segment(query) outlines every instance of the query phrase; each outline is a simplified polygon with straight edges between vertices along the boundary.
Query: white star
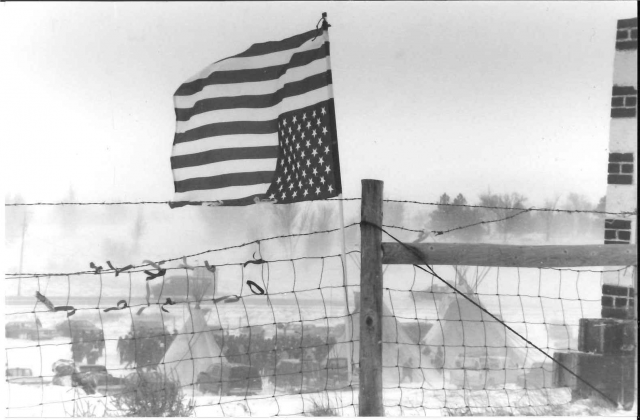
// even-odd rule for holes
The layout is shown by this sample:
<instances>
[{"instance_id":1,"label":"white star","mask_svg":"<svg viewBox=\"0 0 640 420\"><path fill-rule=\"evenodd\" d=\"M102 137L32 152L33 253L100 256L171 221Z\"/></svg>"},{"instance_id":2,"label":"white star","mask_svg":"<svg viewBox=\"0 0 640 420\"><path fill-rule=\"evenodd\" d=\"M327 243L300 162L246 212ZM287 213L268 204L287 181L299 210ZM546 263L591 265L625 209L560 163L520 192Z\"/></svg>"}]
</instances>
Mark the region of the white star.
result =
<instances>
[{"instance_id":1,"label":"white star","mask_svg":"<svg viewBox=\"0 0 640 420\"><path fill-rule=\"evenodd\" d=\"M321 145L322 145L322 141L321 137L318 137L318 144Z\"/></svg>"},{"instance_id":2,"label":"white star","mask_svg":"<svg viewBox=\"0 0 640 420\"><path fill-rule=\"evenodd\" d=\"M311 163L309 159L306 161L308 167L309 167Z\"/></svg>"},{"instance_id":3,"label":"white star","mask_svg":"<svg viewBox=\"0 0 640 420\"><path fill-rule=\"evenodd\" d=\"M272 193L269 197L270 199L274 199L275 198L275 194Z\"/></svg>"},{"instance_id":4,"label":"white star","mask_svg":"<svg viewBox=\"0 0 640 420\"><path fill-rule=\"evenodd\" d=\"M279 190L280 191L282 191L283 187L283 185L280 185Z\"/></svg>"},{"instance_id":5,"label":"white star","mask_svg":"<svg viewBox=\"0 0 640 420\"><path fill-rule=\"evenodd\" d=\"M285 162L284 158L282 159L281 160L281 165L283 166Z\"/></svg>"},{"instance_id":6,"label":"white star","mask_svg":"<svg viewBox=\"0 0 640 420\"><path fill-rule=\"evenodd\" d=\"M303 184L301 183L303 182L299 181L298 187L301 188Z\"/></svg>"},{"instance_id":7,"label":"white star","mask_svg":"<svg viewBox=\"0 0 640 420\"><path fill-rule=\"evenodd\" d=\"M297 191L294 191L292 195L292 198L295 198L297 195Z\"/></svg>"},{"instance_id":8,"label":"white star","mask_svg":"<svg viewBox=\"0 0 640 420\"><path fill-rule=\"evenodd\" d=\"M303 121L307 119L306 113L304 113L302 118L303 120Z\"/></svg>"},{"instance_id":9,"label":"white star","mask_svg":"<svg viewBox=\"0 0 640 420\"><path fill-rule=\"evenodd\" d=\"M321 111L322 115L325 115L326 113L326 111L324 107L322 107Z\"/></svg>"},{"instance_id":10,"label":"white star","mask_svg":"<svg viewBox=\"0 0 640 420\"><path fill-rule=\"evenodd\" d=\"M281 177L278 177L277 179L277 183L281 183Z\"/></svg>"},{"instance_id":11,"label":"white star","mask_svg":"<svg viewBox=\"0 0 640 420\"><path fill-rule=\"evenodd\" d=\"M328 152L329 154L329 146L326 146L324 151L326 155Z\"/></svg>"},{"instance_id":12,"label":"white star","mask_svg":"<svg viewBox=\"0 0 640 420\"><path fill-rule=\"evenodd\" d=\"M293 190L294 185L293 187L293 183L292 182L289 186L290 191L292 188Z\"/></svg>"},{"instance_id":13,"label":"white star","mask_svg":"<svg viewBox=\"0 0 640 420\"><path fill-rule=\"evenodd\" d=\"M304 131L301 135L301 139L304 140L305 136L305 135ZM309 142L308 140L307 142Z\"/></svg>"},{"instance_id":14,"label":"white star","mask_svg":"<svg viewBox=\"0 0 640 420\"><path fill-rule=\"evenodd\" d=\"M297 126L297 130L300 131L301 130L301 126L299 123Z\"/></svg>"},{"instance_id":15,"label":"white star","mask_svg":"<svg viewBox=\"0 0 640 420\"><path fill-rule=\"evenodd\" d=\"M306 173L303 169L302 174L303 175L301 176L306 177Z\"/></svg>"},{"instance_id":16,"label":"white star","mask_svg":"<svg viewBox=\"0 0 640 420\"><path fill-rule=\"evenodd\" d=\"M301 153L301 158L304 158L305 157L305 153L303 150Z\"/></svg>"},{"instance_id":17,"label":"white star","mask_svg":"<svg viewBox=\"0 0 640 420\"><path fill-rule=\"evenodd\" d=\"M319 164L323 164L324 162L324 161L323 157L320 157L319 160Z\"/></svg>"},{"instance_id":18,"label":"white star","mask_svg":"<svg viewBox=\"0 0 640 420\"><path fill-rule=\"evenodd\" d=\"M288 171L288 169L285 165L284 172L286 175Z\"/></svg>"},{"instance_id":19,"label":"white star","mask_svg":"<svg viewBox=\"0 0 640 420\"><path fill-rule=\"evenodd\" d=\"M306 189L305 188L303 195L306 197L308 194L308 190Z\"/></svg>"},{"instance_id":20,"label":"white star","mask_svg":"<svg viewBox=\"0 0 640 420\"><path fill-rule=\"evenodd\" d=\"M300 162L297 162L296 165L299 170L300 167Z\"/></svg>"},{"instance_id":21,"label":"white star","mask_svg":"<svg viewBox=\"0 0 640 420\"><path fill-rule=\"evenodd\" d=\"M315 137L316 137L317 133L316 134L316 130L313 130L312 132L312 136Z\"/></svg>"},{"instance_id":22,"label":"white star","mask_svg":"<svg viewBox=\"0 0 640 420\"><path fill-rule=\"evenodd\" d=\"M311 127L311 122L307 122L307 123L306 127L309 128Z\"/></svg>"},{"instance_id":23,"label":"white star","mask_svg":"<svg viewBox=\"0 0 640 420\"><path fill-rule=\"evenodd\" d=\"M285 131L283 130L281 130L282 137L283 136L285 135Z\"/></svg>"},{"instance_id":24,"label":"white star","mask_svg":"<svg viewBox=\"0 0 640 420\"><path fill-rule=\"evenodd\" d=\"M310 147L310 140L307 140L306 143L306 147Z\"/></svg>"},{"instance_id":25,"label":"white star","mask_svg":"<svg viewBox=\"0 0 640 420\"><path fill-rule=\"evenodd\" d=\"M290 164L291 160L291 156L288 156L288 161Z\"/></svg>"},{"instance_id":26,"label":"white star","mask_svg":"<svg viewBox=\"0 0 640 420\"><path fill-rule=\"evenodd\" d=\"M314 157L318 154L317 149L313 149L312 154Z\"/></svg>"},{"instance_id":27,"label":"white star","mask_svg":"<svg viewBox=\"0 0 640 420\"><path fill-rule=\"evenodd\" d=\"M316 111L314 110L312 114L313 117L317 116L316 115Z\"/></svg>"},{"instance_id":28,"label":"white star","mask_svg":"<svg viewBox=\"0 0 640 420\"><path fill-rule=\"evenodd\" d=\"M285 142L288 146L289 141L288 137L286 139L285 137Z\"/></svg>"},{"instance_id":29,"label":"white star","mask_svg":"<svg viewBox=\"0 0 640 420\"><path fill-rule=\"evenodd\" d=\"M313 178L310 178L309 181L309 183L312 187L314 185Z\"/></svg>"},{"instance_id":30,"label":"white star","mask_svg":"<svg viewBox=\"0 0 640 420\"><path fill-rule=\"evenodd\" d=\"M323 128L322 133L325 134L328 132L327 128L323 126Z\"/></svg>"},{"instance_id":31,"label":"white star","mask_svg":"<svg viewBox=\"0 0 640 420\"><path fill-rule=\"evenodd\" d=\"M317 169L315 168L313 168L313 174L316 175L317 175Z\"/></svg>"},{"instance_id":32,"label":"white star","mask_svg":"<svg viewBox=\"0 0 640 420\"><path fill-rule=\"evenodd\" d=\"M292 130L292 129L290 126L288 129L289 134L291 134Z\"/></svg>"},{"instance_id":33,"label":"white star","mask_svg":"<svg viewBox=\"0 0 640 420\"><path fill-rule=\"evenodd\" d=\"M286 119L283 120L283 124L286 128L287 123Z\"/></svg>"},{"instance_id":34,"label":"white star","mask_svg":"<svg viewBox=\"0 0 640 420\"><path fill-rule=\"evenodd\" d=\"M321 122L321 120L319 119L317 119L317 125L320 126Z\"/></svg>"},{"instance_id":35,"label":"white star","mask_svg":"<svg viewBox=\"0 0 640 420\"><path fill-rule=\"evenodd\" d=\"M286 192L283 192L282 195L282 199L285 199L286 197Z\"/></svg>"},{"instance_id":36,"label":"white star","mask_svg":"<svg viewBox=\"0 0 640 420\"><path fill-rule=\"evenodd\" d=\"M291 175L288 175L287 178L287 182L290 181L291 177Z\"/></svg>"},{"instance_id":37,"label":"white star","mask_svg":"<svg viewBox=\"0 0 640 420\"><path fill-rule=\"evenodd\" d=\"M294 142L296 137L296 134L293 134L292 138L292 142Z\"/></svg>"},{"instance_id":38,"label":"white star","mask_svg":"<svg viewBox=\"0 0 640 420\"><path fill-rule=\"evenodd\" d=\"M294 115L292 121L293 123L297 122L297 117L295 116Z\"/></svg>"},{"instance_id":39,"label":"white star","mask_svg":"<svg viewBox=\"0 0 640 420\"><path fill-rule=\"evenodd\" d=\"M325 181L324 177L320 177L320 181L324 186Z\"/></svg>"},{"instance_id":40,"label":"white star","mask_svg":"<svg viewBox=\"0 0 640 420\"><path fill-rule=\"evenodd\" d=\"M299 177L299 174L298 173L294 174L296 175L296 179L300 178Z\"/></svg>"},{"instance_id":41,"label":"white star","mask_svg":"<svg viewBox=\"0 0 640 420\"><path fill-rule=\"evenodd\" d=\"M330 193L334 190L333 189L331 185L329 185L328 190Z\"/></svg>"},{"instance_id":42,"label":"white star","mask_svg":"<svg viewBox=\"0 0 640 420\"><path fill-rule=\"evenodd\" d=\"M327 173L329 173L331 170L329 165L327 165L325 171Z\"/></svg>"},{"instance_id":43,"label":"white star","mask_svg":"<svg viewBox=\"0 0 640 420\"><path fill-rule=\"evenodd\" d=\"M316 191L317 196L320 192L320 187L317 187L316 190Z\"/></svg>"},{"instance_id":44,"label":"white star","mask_svg":"<svg viewBox=\"0 0 640 420\"><path fill-rule=\"evenodd\" d=\"M300 148L300 144L298 143L296 143L296 150L299 150Z\"/></svg>"}]
</instances>

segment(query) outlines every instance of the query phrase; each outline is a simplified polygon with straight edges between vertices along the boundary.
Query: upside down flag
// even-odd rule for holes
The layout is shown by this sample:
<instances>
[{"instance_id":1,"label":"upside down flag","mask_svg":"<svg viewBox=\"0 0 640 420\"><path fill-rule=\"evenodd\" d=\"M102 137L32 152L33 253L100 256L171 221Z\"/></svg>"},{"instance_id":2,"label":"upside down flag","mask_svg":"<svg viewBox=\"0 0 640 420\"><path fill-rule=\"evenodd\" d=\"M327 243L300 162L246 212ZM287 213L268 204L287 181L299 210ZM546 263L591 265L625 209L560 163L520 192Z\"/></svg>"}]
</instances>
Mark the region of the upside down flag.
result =
<instances>
[{"instance_id":1,"label":"upside down flag","mask_svg":"<svg viewBox=\"0 0 640 420\"><path fill-rule=\"evenodd\" d=\"M324 21L322 27L279 41L254 44L246 51L212 64L181 85L174 96L177 123L171 160L175 190L172 207L209 202L232 206L253 204L257 200L271 200L280 204L329 198L341 194L341 183L329 54L328 24Z\"/></svg>"}]
</instances>

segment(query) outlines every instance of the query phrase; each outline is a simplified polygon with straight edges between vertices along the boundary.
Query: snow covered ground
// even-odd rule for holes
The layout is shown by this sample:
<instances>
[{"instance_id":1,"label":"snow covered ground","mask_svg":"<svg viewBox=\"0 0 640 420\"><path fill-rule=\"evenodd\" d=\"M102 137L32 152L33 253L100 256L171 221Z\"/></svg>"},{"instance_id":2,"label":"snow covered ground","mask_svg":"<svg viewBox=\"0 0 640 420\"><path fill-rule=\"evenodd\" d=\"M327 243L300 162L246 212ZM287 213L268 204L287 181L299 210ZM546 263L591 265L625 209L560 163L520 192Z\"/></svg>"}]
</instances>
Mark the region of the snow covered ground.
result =
<instances>
[{"instance_id":1,"label":"snow covered ground","mask_svg":"<svg viewBox=\"0 0 640 420\"><path fill-rule=\"evenodd\" d=\"M459 409L470 407L473 413L491 413L490 409L514 410L555 405L566 405L570 400L570 391L565 388L545 391L505 390L478 391L446 390L435 391L416 388L400 388L384 390L384 403L386 416L419 416L440 417ZM319 406L332 408L339 416L350 417L358 416L358 390L348 390L310 394L284 395L265 394L253 396L227 396L223 397L195 395L185 389L185 401L193 401L196 407L194 413L196 417L251 417L302 416L311 414ZM69 417L74 416L87 417L94 416L117 415L110 398L99 395L86 395L81 389L49 385L26 385L8 384L8 395L11 401L21 402L9 405L7 417Z\"/></svg>"}]
</instances>

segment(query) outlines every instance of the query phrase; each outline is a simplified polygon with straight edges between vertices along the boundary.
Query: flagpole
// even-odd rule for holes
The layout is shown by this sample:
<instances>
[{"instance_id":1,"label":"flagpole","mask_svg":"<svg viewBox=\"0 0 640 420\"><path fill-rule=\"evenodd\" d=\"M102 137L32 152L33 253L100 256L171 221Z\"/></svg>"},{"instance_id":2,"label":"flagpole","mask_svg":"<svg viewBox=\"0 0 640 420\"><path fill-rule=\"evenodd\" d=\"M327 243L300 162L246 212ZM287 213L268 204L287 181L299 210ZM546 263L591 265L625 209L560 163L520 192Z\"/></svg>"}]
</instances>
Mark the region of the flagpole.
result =
<instances>
[{"instance_id":1,"label":"flagpole","mask_svg":"<svg viewBox=\"0 0 640 420\"><path fill-rule=\"evenodd\" d=\"M338 195L340 214L342 244L341 249L341 254L343 269L343 285L345 293L345 301L348 321L345 330L349 343L349 362L353 363L353 332L350 328L352 324L350 316L348 289L348 270L346 254L346 242L344 209L342 191L341 189L339 195ZM326 21L327 13L323 11L321 21L322 23L323 35L328 43L329 41L329 34L328 30L331 25ZM352 383L353 368L350 364L348 371L348 380L350 384ZM334 98L333 87L333 83L329 83L328 86L330 98ZM330 54L328 53L326 57L328 68L332 70ZM335 124L335 112L333 118ZM334 131L334 135L338 134Z\"/></svg>"}]
</instances>

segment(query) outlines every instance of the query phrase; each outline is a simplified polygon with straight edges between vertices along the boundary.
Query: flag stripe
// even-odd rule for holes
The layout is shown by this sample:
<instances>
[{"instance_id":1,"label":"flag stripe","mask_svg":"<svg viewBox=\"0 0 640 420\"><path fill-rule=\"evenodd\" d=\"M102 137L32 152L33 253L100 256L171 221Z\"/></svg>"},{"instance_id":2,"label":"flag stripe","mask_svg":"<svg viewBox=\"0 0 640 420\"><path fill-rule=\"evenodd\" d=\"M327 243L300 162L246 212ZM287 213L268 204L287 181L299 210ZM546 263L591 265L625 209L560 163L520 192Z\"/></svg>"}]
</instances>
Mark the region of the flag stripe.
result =
<instances>
[{"instance_id":1,"label":"flag stripe","mask_svg":"<svg viewBox=\"0 0 640 420\"><path fill-rule=\"evenodd\" d=\"M245 95L258 95L274 93L284 82L293 82L301 80L313 75L327 71L326 60L316 60L305 66L288 69L279 79L266 81L228 84L212 85L207 86L201 91L189 96L174 96L175 108L186 109L193 107L201 100L210 98L240 96Z\"/></svg>"},{"instance_id":2,"label":"flag stripe","mask_svg":"<svg viewBox=\"0 0 640 420\"><path fill-rule=\"evenodd\" d=\"M315 29L280 41L272 41L253 44L248 50L231 58L258 56L280 51L288 50L300 47L302 45L306 42L316 37L321 38L319 35L321 32ZM219 62L226 60L225 58Z\"/></svg>"},{"instance_id":3,"label":"flag stripe","mask_svg":"<svg viewBox=\"0 0 640 420\"><path fill-rule=\"evenodd\" d=\"M265 134L277 132L277 120L259 121L259 118L269 118L279 114L319 103L330 98L330 90L325 86L302 95L286 98L276 107L257 109L244 108L215 111L198 115L188 122L177 122L174 144L176 144L219 135L236 134ZM191 129L184 129L192 126L196 127Z\"/></svg>"},{"instance_id":4,"label":"flag stripe","mask_svg":"<svg viewBox=\"0 0 640 420\"><path fill-rule=\"evenodd\" d=\"M258 107L254 108L250 107L230 108L209 111L195 115L187 121L177 121L176 128L176 133L185 133L193 129L209 124L228 121L265 121L271 119L280 112L285 112L325 100L329 97L330 91L326 88L330 86L326 80L318 83L320 86L312 90L299 92L299 94L277 99L277 102L272 106L265 108ZM301 90L305 90L303 85Z\"/></svg>"},{"instance_id":5,"label":"flag stripe","mask_svg":"<svg viewBox=\"0 0 640 420\"><path fill-rule=\"evenodd\" d=\"M228 97L219 97L200 100L194 107L186 109L176 109L176 116L178 121L188 121L195 115L217 110L240 108L264 108L271 107L278 104L285 98L304 94L322 87L331 84L331 70L325 72L313 75L301 80L284 84L281 88L272 93L263 95L247 95Z\"/></svg>"},{"instance_id":6,"label":"flag stripe","mask_svg":"<svg viewBox=\"0 0 640 420\"><path fill-rule=\"evenodd\" d=\"M266 134L275 133L277 129L277 120L269 121L237 121L216 123L202 126L184 133L176 133L174 140L174 144L191 141L207 137L241 134Z\"/></svg>"},{"instance_id":7,"label":"flag stripe","mask_svg":"<svg viewBox=\"0 0 640 420\"><path fill-rule=\"evenodd\" d=\"M207 177L193 178L174 182L175 186L175 191L178 193L193 190L208 190L241 186L252 186L256 184L267 184L262 190L263 194L269 187L274 170L269 171L259 171L225 174ZM234 197L232 196L226 198L241 198L241 196ZM257 188L255 193L258 193Z\"/></svg>"},{"instance_id":8,"label":"flag stripe","mask_svg":"<svg viewBox=\"0 0 640 420\"><path fill-rule=\"evenodd\" d=\"M205 138L188 142L180 143L173 146L173 156L187 155L197 153L208 150L221 149L237 147L254 147L277 146L279 140L274 132L270 134L256 135L236 135L220 136Z\"/></svg>"},{"instance_id":9,"label":"flag stripe","mask_svg":"<svg viewBox=\"0 0 640 420\"><path fill-rule=\"evenodd\" d=\"M212 72L206 77L185 83L179 87L174 96L185 96L192 95L202 90L205 86L219 84L266 81L278 79L290 68L299 67L304 66L312 62L326 57L329 53L329 43L325 42L322 46L313 50L295 53L291 57L291 61L281 64L252 69L224 70Z\"/></svg>"},{"instance_id":10,"label":"flag stripe","mask_svg":"<svg viewBox=\"0 0 640 420\"><path fill-rule=\"evenodd\" d=\"M277 158L278 148L275 144L274 146L254 147L224 148L226 149L208 150L203 152L179 156L172 156L171 159L172 168L177 169L209 164L226 161L252 159L270 159Z\"/></svg>"},{"instance_id":11,"label":"flag stripe","mask_svg":"<svg viewBox=\"0 0 640 420\"><path fill-rule=\"evenodd\" d=\"M236 58L232 57L216 64L216 70L229 71L237 70L256 69L289 63L297 57L298 55L323 48L325 42L323 38L319 38L316 40L307 42L299 47L294 49L276 52L258 56ZM208 75L206 71L199 73L202 75Z\"/></svg>"},{"instance_id":12,"label":"flag stripe","mask_svg":"<svg viewBox=\"0 0 640 420\"><path fill-rule=\"evenodd\" d=\"M275 171L277 160L276 158L266 158L262 159L256 159L234 160L218 162L196 166L173 169L174 181L184 181L190 179L195 179L210 176L216 176L226 174L231 174L247 172L254 170L259 172L264 171Z\"/></svg>"},{"instance_id":13,"label":"flag stripe","mask_svg":"<svg viewBox=\"0 0 640 420\"><path fill-rule=\"evenodd\" d=\"M211 201L224 200L225 204L232 200L234 201L239 200L243 201L248 198L252 201L250 201L241 205L253 204L253 197L257 196L264 199L264 193L268 188L269 184L257 184L257 185L230 187L212 190L198 190L176 193L173 202L179 202L183 200L198 201Z\"/></svg>"},{"instance_id":14,"label":"flag stripe","mask_svg":"<svg viewBox=\"0 0 640 420\"><path fill-rule=\"evenodd\" d=\"M249 69L255 69L289 63L292 57L297 53L311 50L320 47L325 39L321 38L320 39L307 42L299 47L292 50L269 53L264 55L248 57L229 57L212 64L205 68L189 79L184 83L190 83L208 76L214 71L227 71Z\"/></svg>"}]
</instances>

